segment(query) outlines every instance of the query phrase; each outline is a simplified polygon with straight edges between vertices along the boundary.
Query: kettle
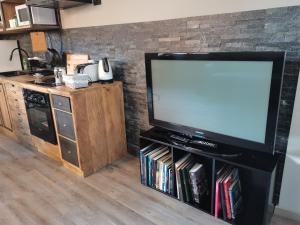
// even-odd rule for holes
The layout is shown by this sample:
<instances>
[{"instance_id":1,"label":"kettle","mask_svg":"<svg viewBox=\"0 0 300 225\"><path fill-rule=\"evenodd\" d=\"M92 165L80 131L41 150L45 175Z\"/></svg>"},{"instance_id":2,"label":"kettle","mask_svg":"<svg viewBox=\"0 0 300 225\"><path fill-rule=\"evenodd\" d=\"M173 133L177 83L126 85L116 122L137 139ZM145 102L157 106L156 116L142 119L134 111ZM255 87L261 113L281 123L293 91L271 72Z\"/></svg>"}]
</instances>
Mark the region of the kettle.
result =
<instances>
[{"instance_id":1,"label":"kettle","mask_svg":"<svg viewBox=\"0 0 300 225\"><path fill-rule=\"evenodd\" d=\"M99 80L98 71L98 63L92 60L89 60L88 63L84 64L78 64L76 68L77 74L87 74L89 76L90 80L90 82L97 82Z\"/></svg>"},{"instance_id":2,"label":"kettle","mask_svg":"<svg viewBox=\"0 0 300 225\"><path fill-rule=\"evenodd\" d=\"M113 81L113 74L111 66L109 61L108 58L104 58L100 60L99 59L98 71L99 77L99 81L103 83L112 83Z\"/></svg>"}]
</instances>

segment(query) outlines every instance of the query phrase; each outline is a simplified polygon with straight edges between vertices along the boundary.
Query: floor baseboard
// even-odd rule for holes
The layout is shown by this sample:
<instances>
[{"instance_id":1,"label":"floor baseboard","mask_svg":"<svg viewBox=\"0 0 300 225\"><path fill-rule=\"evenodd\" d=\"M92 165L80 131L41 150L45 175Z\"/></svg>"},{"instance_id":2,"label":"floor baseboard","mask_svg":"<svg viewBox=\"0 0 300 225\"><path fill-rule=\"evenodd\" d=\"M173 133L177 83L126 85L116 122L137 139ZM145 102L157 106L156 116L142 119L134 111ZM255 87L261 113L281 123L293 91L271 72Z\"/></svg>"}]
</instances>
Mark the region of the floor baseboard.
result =
<instances>
[{"instance_id":1,"label":"floor baseboard","mask_svg":"<svg viewBox=\"0 0 300 225\"><path fill-rule=\"evenodd\" d=\"M299 214L285 210L284 209L276 208L274 213L275 215L289 219L300 222L300 214Z\"/></svg>"}]
</instances>

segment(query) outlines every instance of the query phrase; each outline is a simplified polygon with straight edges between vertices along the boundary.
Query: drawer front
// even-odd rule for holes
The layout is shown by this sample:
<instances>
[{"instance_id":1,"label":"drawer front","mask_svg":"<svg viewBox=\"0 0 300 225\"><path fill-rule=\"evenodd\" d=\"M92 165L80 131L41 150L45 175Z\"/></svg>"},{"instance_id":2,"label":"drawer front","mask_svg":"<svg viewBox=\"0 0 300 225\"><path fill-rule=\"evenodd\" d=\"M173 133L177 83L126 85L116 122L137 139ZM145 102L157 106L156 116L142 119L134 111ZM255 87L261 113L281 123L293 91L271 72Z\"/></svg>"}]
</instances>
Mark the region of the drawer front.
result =
<instances>
[{"instance_id":1,"label":"drawer front","mask_svg":"<svg viewBox=\"0 0 300 225\"><path fill-rule=\"evenodd\" d=\"M58 133L64 136L73 140L75 140L75 134L74 130L73 119L71 114L67 113L57 110L55 110L55 113L57 125Z\"/></svg>"},{"instance_id":2,"label":"drawer front","mask_svg":"<svg viewBox=\"0 0 300 225\"><path fill-rule=\"evenodd\" d=\"M77 152L77 148L76 143L73 142L62 137L59 137L61 150L62 158L66 161L78 167L79 167L79 164Z\"/></svg>"},{"instance_id":3,"label":"drawer front","mask_svg":"<svg viewBox=\"0 0 300 225\"><path fill-rule=\"evenodd\" d=\"M70 99L67 97L60 96L56 95L52 95L53 108L56 108L64 111L71 112L71 108Z\"/></svg>"}]
</instances>

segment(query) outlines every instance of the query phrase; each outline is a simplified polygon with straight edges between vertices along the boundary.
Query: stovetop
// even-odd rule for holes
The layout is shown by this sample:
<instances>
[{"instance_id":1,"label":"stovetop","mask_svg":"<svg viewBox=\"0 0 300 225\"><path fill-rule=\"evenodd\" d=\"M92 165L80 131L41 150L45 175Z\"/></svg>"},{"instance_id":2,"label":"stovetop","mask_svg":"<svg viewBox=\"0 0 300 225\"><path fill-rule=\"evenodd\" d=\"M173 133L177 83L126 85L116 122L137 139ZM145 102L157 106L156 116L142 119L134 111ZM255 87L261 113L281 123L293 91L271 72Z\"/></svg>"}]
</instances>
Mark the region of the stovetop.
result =
<instances>
[{"instance_id":1,"label":"stovetop","mask_svg":"<svg viewBox=\"0 0 300 225\"><path fill-rule=\"evenodd\" d=\"M40 80L36 80L27 82L33 84L37 85L50 87L54 87L56 86L55 82L55 78L50 78L52 79Z\"/></svg>"}]
</instances>

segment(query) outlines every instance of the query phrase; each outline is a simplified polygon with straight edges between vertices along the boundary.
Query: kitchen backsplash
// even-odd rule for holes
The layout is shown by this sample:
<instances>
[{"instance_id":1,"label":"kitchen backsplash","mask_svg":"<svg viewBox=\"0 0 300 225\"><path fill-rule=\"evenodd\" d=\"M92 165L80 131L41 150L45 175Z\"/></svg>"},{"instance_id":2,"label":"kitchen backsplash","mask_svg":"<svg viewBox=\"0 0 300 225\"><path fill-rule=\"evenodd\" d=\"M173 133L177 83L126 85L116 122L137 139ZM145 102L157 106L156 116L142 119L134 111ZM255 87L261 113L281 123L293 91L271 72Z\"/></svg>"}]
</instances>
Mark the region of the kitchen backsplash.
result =
<instances>
[{"instance_id":1,"label":"kitchen backsplash","mask_svg":"<svg viewBox=\"0 0 300 225\"><path fill-rule=\"evenodd\" d=\"M300 6L234 13L187 18L154 22L149 22L74 29L64 30L61 35L57 32L48 33L48 41L60 51L61 47L65 52L82 53L88 53L94 60L106 56L111 59L116 77L124 82L127 137L130 149L134 151L139 147L139 131L149 129L146 92L144 57L144 52L198 52L221 51L287 51L287 62L284 77L277 138L276 150L282 154L280 158L280 167L277 178L277 201L280 186L287 143L291 120L300 64ZM28 35L18 35L8 37L14 39L18 38L24 48L30 49L30 40ZM61 46L61 37L63 41Z\"/></svg>"}]
</instances>

